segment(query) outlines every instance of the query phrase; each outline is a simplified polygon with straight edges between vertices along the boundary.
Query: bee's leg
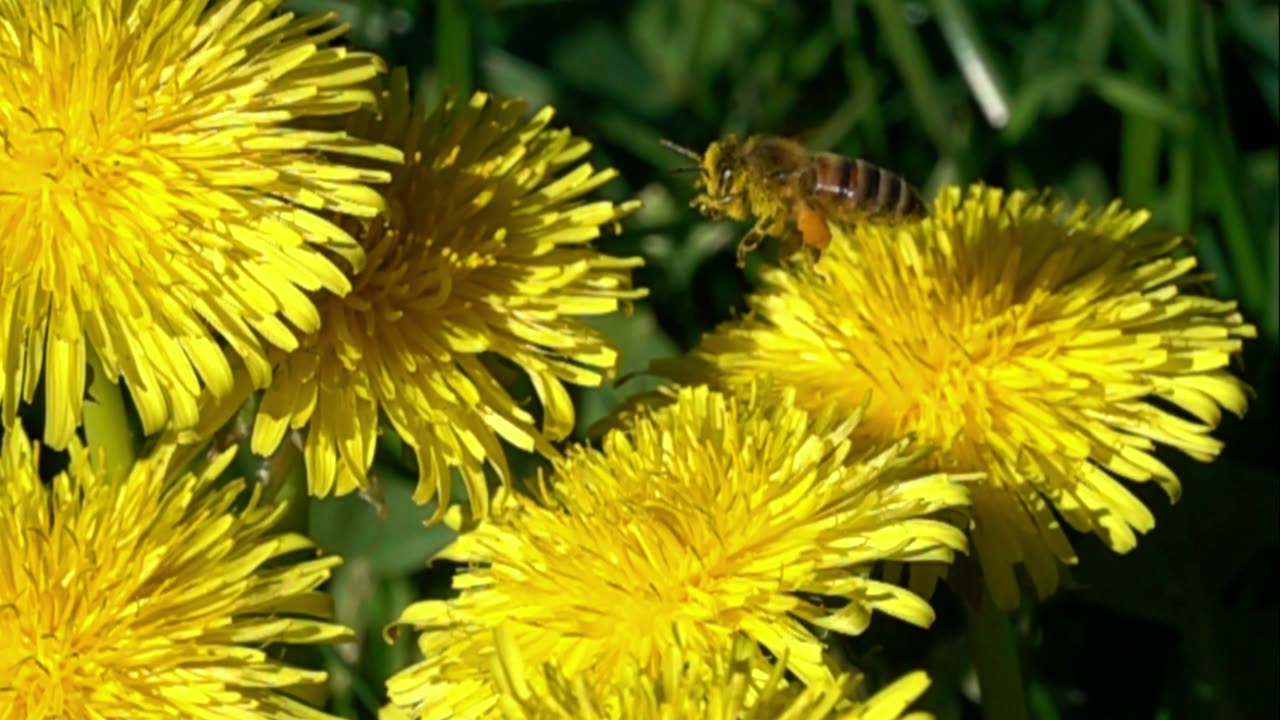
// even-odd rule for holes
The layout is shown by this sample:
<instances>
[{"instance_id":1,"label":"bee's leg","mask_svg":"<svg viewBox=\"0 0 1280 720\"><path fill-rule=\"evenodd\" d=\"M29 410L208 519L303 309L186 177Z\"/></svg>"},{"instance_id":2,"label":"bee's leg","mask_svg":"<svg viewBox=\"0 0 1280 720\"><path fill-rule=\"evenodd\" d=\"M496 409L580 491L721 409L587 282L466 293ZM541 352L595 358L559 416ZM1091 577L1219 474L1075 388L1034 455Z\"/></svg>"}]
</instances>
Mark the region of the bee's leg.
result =
<instances>
[{"instance_id":1,"label":"bee's leg","mask_svg":"<svg viewBox=\"0 0 1280 720\"><path fill-rule=\"evenodd\" d=\"M792 256L804 248L804 241L802 233L796 229L791 229L784 234L779 245L779 260L784 259Z\"/></svg>"},{"instance_id":2,"label":"bee's leg","mask_svg":"<svg viewBox=\"0 0 1280 720\"><path fill-rule=\"evenodd\" d=\"M804 258L811 263L815 262L821 257L822 251L814 245L807 243L802 232L797 229L786 233L780 243L779 250L779 259L784 260L803 253Z\"/></svg>"},{"instance_id":3,"label":"bee's leg","mask_svg":"<svg viewBox=\"0 0 1280 720\"><path fill-rule=\"evenodd\" d=\"M739 268L745 268L749 254L759 248L765 238L765 234L762 233L757 226L753 228L744 235L737 246L737 264Z\"/></svg>"},{"instance_id":4,"label":"bee's leg","mask_svg":"<svg viewBox=\"0 0 1280 720\"><path fill-rule=\"evenodd\" d=\"M822 251L810 245L805 245L806 256L810 263L815 263L822 257Z\"/></svg>"}]
</instances>

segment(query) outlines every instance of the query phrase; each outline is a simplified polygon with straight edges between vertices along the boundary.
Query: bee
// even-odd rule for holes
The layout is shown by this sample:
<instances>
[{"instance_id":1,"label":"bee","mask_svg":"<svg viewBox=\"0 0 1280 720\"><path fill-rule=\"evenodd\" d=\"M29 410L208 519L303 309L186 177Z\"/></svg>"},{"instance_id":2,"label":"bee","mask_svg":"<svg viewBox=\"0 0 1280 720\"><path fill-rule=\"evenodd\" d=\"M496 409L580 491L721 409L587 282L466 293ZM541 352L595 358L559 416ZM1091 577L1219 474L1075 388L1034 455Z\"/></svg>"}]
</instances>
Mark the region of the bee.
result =
<instances>
[{"instance_id":1,"label":"bee","mask_svg":"<svg viewBox=\"0 0 1280 720\"><path fill-rule=\"evenodd\" d=\"M820 254L830 242L827 219L846 222L863 221L889 222L923 216L927 210L918 189L896 174L864 160L826 152L812 153L797 141L760 133L740 140L733 134L710 144L703 155L665 139L661 145L697 163L687 170L700 173L695 185L700 191L690 205L714 220L724 217L740 221L754 217L755 223L737 245L738 266L745 266L747 256L769 236L780 239L783 255L790 255L807 246Z\"/></svg>"}]
</instances>

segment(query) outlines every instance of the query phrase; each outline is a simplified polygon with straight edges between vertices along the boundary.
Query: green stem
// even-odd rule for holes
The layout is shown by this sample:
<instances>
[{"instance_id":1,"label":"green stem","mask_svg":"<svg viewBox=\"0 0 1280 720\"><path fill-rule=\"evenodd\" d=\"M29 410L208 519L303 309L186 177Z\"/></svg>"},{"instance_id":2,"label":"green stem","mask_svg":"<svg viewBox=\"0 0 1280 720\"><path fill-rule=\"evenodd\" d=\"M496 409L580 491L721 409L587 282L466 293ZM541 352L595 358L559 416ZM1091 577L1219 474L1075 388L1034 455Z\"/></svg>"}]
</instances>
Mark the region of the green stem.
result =
<instances>
[{"instance_id":1,"label":"green stem","mask_svg":"<svg viewBox=\"0 0 1280 720\"><path fill-rule=\"evenodd\" d=\"M89 450L95 454L100 450L106 454L105 474L110 481L118 481L127 475L136 457L135 440L130 426L121 388L116 380L109 377L94 349L89 347L86 354L92 377L89 388L89 397L85 400L83 410L84 430Z\"/></svg>"},{"instance_id":2,"label":"green stem","mask_svg":"<svg viewBox=\"0 0 1280 720\"><path fill-rule=\"evenodd\" d=\"M293 436L289 433L273 455L266 459L261 476L265 499L271 502L287 504L287 511L276 526L277 530L290 531L306 534L309 526L309 492L305 460Z\"/></svg>"},{"instance_id":3,"label":"green stem","mask_svg":"<svg viewBox=\"0 0 1280 720\"><path fill-rule=\"evenodd\" d=\"M964 604L973 659L978 675L984 720L1029 720L1027 697L1021 670L1019 647L1008 617L996 604L984 588L977 600L966 600Z\"/></svg>"}]
</instances>

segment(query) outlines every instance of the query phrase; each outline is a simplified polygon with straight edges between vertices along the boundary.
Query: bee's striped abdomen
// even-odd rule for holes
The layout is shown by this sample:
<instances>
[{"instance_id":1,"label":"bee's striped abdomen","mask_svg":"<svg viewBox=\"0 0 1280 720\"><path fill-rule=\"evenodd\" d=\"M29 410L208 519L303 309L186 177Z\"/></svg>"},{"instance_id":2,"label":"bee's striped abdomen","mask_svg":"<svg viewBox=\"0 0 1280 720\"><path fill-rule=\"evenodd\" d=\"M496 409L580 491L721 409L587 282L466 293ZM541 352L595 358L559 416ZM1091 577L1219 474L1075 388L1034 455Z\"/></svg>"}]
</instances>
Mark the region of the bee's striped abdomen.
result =
<instances>
[{"instance_id":1,"label":"bee's striped abdomen","mask_svg":"<svg viewBox=\"0 0 1280 720\"><path fill-rule=\"evenodd\" d=\"M838 215L889 215L906 217L923 215L924 205L917 190L898 175L864 160L849 158L831 153L820 153L813 156L814 181L811 189L814 194L827 200L828 210Z\"/></svg>"}]
</instances>

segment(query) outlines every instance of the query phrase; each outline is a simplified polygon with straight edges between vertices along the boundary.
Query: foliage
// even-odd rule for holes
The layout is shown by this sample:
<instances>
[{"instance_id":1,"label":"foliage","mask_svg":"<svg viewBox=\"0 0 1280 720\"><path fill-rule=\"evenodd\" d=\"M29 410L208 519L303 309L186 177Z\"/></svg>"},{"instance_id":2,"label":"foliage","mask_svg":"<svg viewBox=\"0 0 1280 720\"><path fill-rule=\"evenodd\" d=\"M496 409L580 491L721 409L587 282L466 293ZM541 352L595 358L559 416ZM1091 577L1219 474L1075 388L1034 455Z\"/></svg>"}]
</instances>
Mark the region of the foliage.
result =
<instances>
[{"instance_id":1,"label":"foliage","mask_svg":"<svg viewBox=\"0 0 1280 720\"><path fill-rule=\"evenodd\" d=\"M1227 423L1227 456L1215 465L1178 465L1187 494L1171 509L1159 495L1143 494L1157 512L1157 530L1130 556L1114 556L1093 538L1076 540L1084 557L1076 589L1017 617L1034 717L1268 717L1276 713L1276 476L1264 438L1272 421L1277 322L1277 18L1275 3L1111 0L1053 3L756 0L639 0L623 3L517 0L360 1L297 0L296 9L334 9L353 24L354 41L409 67L431 99L449 85L480 88L556 106L559 119L595 142L598 163L618 167L623 178L604 190L612 197L640 196L646 205L605 248L616 255L644 254L648 264L635 280L652 294L633 314L600 323L622 348L625 372L643 368L650 357L671 355L741 309L743 293L756 278L735 268L731 250L743 228L707 222L685 206L691 192L686 178L667 173L681 162L656 143L663 136L697 149L726 133L768 132L800 137L809 147L869 158L919 182L930 195L941 183L979 179L1013 187L1047 186L1098 203L1116 196L1153 209L1156 224L1195 234L1202 262L1215 273L1214 294L1237 297L1261 331L1243 370L1258 394L1246 422ZM350 525L313 527L329 550L352 554L333 585L345 618L367 634L359 658L343 657L332 706L351 716L372 716L384 677L407 659L407 646L385 647L377 634L409 596L442 593L449 567L405 573L429 556L414 521L393 513L376 546L365 545ZM963 618L944 593L938 623L930 633L883 623L846 649L882 680L925 660L936 681L925 702L942 719L976 716ZM646 385L643 379L577 394L580 433L609 407ZM403 557L388 563L388 545L405 548ZM394 493L402 477L393 472L384 481Z\"/></svg>"},{"instance_id":2,"label":"foliage","mask_svg":"<svg viewBox=\"0 0 1280 720\"><path fill-rule=\"evenodd\" d=\"M577 0L293 0L288 6L302 12L332 10L352 24L351 42L408 68L424 101L433 104L447 88L487 90L557 108L557 120L593 141L595 165L616 167L622 176L602 191L613 200L640 196L645 206L602 246L612 255L644 255L647 265L634 279L651 293L631 314L594 321L622 350L622 376L691 347L701 335L741 310L744 292L757 281L754 264L745 274L734 266L733 248L743 228L705 220L686 207L691 192L687 178L667 173L681 162L657 144L664 137L697 149L728 132L768 132L798 137L811 148L864 157L918 182L929 196L943 183L978 180L1011 187L1047 187L1100 204L1115 196L1152 209L1156 224L1193 234L1202 263L1214 273L1213 294L1237 298L1262 337L1249 345L1243 373L1258 394L1245 422L1226 421L1224 459L1205 467L1164 455L1184 481L1185 496L1171 508L1157 491L1140 494L1157 514L1157 529L1132 554L1117 557L1094 538L1076 538L1083 562L1071 589L1015 618L1034 717L1040 720L1094 717L1274 717L1277 713L1277 479L1269 441L1280 318L1277 289L1280 242L1276 130L1280 111L1280 56L1277 3L1236 0L1214 4L1180 0L1083 0L1073 3L936 0L638 0L612 3ZM330 583L340 620L357 630L358 642L321 652L331 676L329 709L347 717L372 718L385 701L384 680L413 660L412 642L384 643L382 630L414 599L444 597L452 566L429 560L452 536L447 528L420 525L432 510L408 502L415 472L394 435L381 439L373 473L380 482L382 518L354 498L310 502L310 533L325 550L347 558ZM922 704L943 720L976 717L975 685L961 609L944 591L936 599L940 621L928 632L885 622L839 647L879 683L922 666L935 679ZM643 378L613 387L575 391L579 437L611 407L652 384ZM537 461L512 452L512 467L530 473ZM237 472L252 472L253 457L241 452Z\"/></svg>"}]
</instances>

